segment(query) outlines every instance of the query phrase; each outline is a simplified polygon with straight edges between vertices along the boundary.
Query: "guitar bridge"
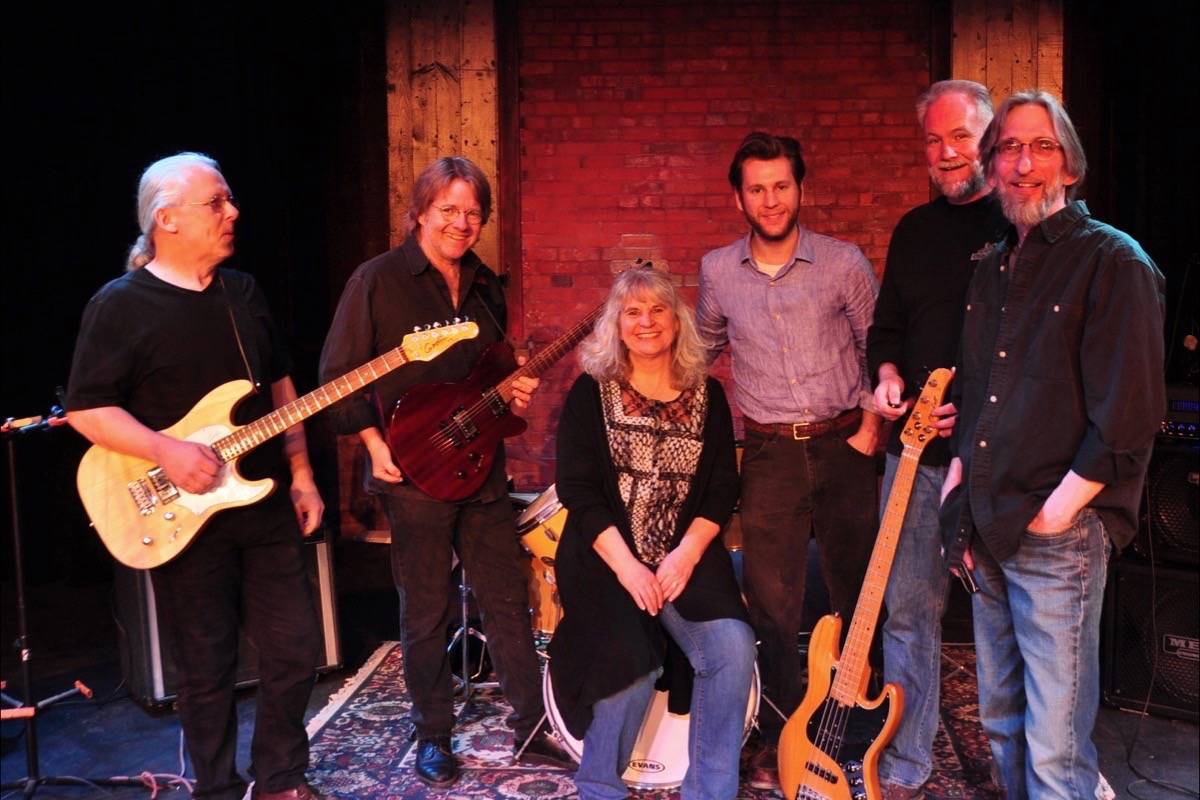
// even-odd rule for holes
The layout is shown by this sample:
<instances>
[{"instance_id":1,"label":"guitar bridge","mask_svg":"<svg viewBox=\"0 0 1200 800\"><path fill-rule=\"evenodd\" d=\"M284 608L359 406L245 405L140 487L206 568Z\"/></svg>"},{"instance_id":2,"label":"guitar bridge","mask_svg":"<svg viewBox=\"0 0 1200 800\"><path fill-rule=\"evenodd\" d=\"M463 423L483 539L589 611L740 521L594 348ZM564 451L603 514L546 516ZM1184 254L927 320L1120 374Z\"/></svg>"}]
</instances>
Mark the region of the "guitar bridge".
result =
<instances>
[{"instance_id":1,"label":"guitar bridge","mask_svg":"<svg viewBox=\"0 0 1200 800\"><path fill-rule=\"evenodd\" d=\"M479 429L460 405L451 416L449 420L441 424L441 430L451 441L457 450L479 435Z\"/></svg>"},{"instance_id":2,"label":"guitar bridge","mask_svg":"<svg viewBox=\"0 0 1200 800\"><path fill-rule=\"evenodd\" d=\"M145 480L139 478L127 483L127 488L140 515L145 516L152 515L158 502L157 497Z\"/></svg>"}]
</instances>

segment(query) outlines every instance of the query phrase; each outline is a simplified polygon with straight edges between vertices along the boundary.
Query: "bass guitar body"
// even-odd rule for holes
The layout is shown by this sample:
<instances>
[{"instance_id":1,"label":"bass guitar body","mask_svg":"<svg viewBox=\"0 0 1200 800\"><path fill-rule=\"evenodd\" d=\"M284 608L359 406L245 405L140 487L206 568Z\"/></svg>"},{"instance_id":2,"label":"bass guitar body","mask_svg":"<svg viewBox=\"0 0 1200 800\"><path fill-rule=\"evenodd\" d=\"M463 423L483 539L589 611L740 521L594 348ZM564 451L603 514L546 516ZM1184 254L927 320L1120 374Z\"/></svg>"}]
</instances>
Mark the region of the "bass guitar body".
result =
<instances>
[{"instance_id":1,"label":"bass guitar body","mask_svg":"<svg viewBox=\"0 0 1200 800\"><path fill-rule=\"evenodd\" d=\"M505 343L496 343L485 351L465 381L451 384L422 384L409 389L397 403L388 424L387 438L394 457L406 480L431 497L446 502L462 501L481 488L493 466L498 445L506 438L518 435L528 426L525 420L511 413L508 400L496 386L517 367L510 349Z\"/></svg>"},{"instance_id":2,"label":"bass guitar body","mask_svg":"<svg viewBox=\"0 0 1200 800\"><path fill-rule=\"evenodd\" d=\"M838 645L842 624L837 615L828 615L819 620L809 642L808 685L804 700L785 725L779 740L779 775L781 787L788 800L804 799L851 800L862 798L877 800L882 796L878 775L878 759L899 725L903 704L903 691L897 684L886 684L878 697L872 699L865 696L870 672L866 669L851 704L832 697L841 654Z\"/></svg>"}]
</instances>

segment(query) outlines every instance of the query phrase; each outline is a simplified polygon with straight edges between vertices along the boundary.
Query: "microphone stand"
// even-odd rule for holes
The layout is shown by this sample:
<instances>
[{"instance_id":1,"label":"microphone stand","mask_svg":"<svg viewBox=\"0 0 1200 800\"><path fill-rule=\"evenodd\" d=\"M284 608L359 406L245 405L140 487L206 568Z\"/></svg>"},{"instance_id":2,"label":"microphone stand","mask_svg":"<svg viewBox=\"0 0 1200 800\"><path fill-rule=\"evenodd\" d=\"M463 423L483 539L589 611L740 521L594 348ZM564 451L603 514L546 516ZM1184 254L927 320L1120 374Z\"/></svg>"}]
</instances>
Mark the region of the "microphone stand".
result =
<instances>
[{"instance_id":1,"label":"microphone stand","mask_svg":"<svg viewBox=\"0 0 1200 800\"><path fill-rule=\"evenodd\" d=\"M11 512L18 635L16 646L19 651L24 700L18 700L0 691L4 707L0 711L3 720L24 720L27 774L23 779L0 784L1 791L20 790L25 798L32 797L41 785L71 785L144 786L140 780L115 778L89 779L41 776L39 765L36 730L36 718L41 709L66 698L78 694L90 699L93 691L77 680L73 688L36 702L32 698L33 691L31 662L32 650L29 643L22 543L16 472L15 441L19 436L53 430L68 423L61 405L53 405L48 415L21 419L7 418L0 426L0 433L6 444L8 471L8 489Z\"/></svg>"}]
</instances>

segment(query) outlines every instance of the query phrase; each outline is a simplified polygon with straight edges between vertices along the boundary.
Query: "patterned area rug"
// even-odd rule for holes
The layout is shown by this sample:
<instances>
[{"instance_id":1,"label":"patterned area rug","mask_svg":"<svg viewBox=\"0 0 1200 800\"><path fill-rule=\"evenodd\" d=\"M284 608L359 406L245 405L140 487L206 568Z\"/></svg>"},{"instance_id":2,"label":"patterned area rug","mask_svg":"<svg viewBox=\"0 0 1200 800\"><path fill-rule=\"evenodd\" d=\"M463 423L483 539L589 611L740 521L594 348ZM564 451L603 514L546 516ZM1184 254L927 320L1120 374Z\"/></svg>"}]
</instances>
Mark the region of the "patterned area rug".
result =
<instances>
[{"instance_id":1,"label":"patterned area rug","mask_svg":"<svg viewBox=\"0 0 1200 800\"><path fill-rule=\"evenodd\" d=\"M460 781L449 790L433 790L418 782L412 769L415 755L399 645L386 642L308 725L312 756L308 779L328 798L497 798L503 800L553 800L577 797L569 771L510 766L513 736L504 721L511 709L496 689L476 693L466 710L457 704L458 719L452 744L462 766ZM974 653L970 646L946 646L943 650L943 718L934 745L936 768L927 787L928 798L1000 798L989 777L990 754L978 723ZM680 797L677 790L633 791L637 800L666 800ZM742 787L738 800L762 800L782 797L777 793Z\"/></svg>"}]
</instances>

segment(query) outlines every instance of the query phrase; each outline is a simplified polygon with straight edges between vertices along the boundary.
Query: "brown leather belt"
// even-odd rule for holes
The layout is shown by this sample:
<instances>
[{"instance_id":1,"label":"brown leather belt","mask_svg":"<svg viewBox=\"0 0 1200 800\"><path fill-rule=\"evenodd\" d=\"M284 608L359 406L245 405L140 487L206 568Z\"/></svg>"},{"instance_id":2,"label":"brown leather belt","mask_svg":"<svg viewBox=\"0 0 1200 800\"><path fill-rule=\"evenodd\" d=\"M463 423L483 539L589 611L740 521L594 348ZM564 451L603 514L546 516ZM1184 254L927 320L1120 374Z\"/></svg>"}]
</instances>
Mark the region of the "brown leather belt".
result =
<instances>
[{"instance_id":1,"label":"brown leather belt","mask_svg":"<svg viewBox=\"0 0 1200 800\"><path fill-rule=\"evenodd\" d=\"M747 417L743 418L744 425L747 430L768 436L779 436L800 441L818 437L859 424L861 417L861 409L857 408L845 412L830 420L807 423L802 422L765 424L757 422Z\"/></svg>"}]
</instances>

